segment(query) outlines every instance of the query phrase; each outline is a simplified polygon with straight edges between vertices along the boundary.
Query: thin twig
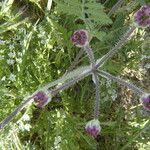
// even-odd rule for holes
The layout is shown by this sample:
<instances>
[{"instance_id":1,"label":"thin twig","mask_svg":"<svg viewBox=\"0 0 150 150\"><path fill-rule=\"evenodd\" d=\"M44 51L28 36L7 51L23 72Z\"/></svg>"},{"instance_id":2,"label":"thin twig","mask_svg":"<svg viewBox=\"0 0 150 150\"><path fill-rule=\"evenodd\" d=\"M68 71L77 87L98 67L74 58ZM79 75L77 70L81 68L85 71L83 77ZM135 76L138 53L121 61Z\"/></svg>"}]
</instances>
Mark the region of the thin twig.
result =
<instances>
[{"instance_id":1,"label":"thin twig","mask_svg":"<svg viewBox=\"0 0 150 150\"><path fill-rule=\"evenodd\" d=\"M75 68L75 67L79 62L79 60L84 53L83 49L82 48L76 56L74 60L71 64L70 66L64 75L65 75L69 72Z\"/></svg>"},{"instance_id":2,"label":"thin twig","mask_svg":"<svg viewBox=\"0 0 150 150\"><path fill-rule=\"evenodd\" d=\"M109 17L121 6L124 1L125 0L119 0L111 9L108 14Z\"/></svg>"},{"instance_id":3,"label":"thin twig","mask_svg":"<svg viewBox=\"0 0 150 150\"><path fill-rule=\"evenodd\" d=\"M98 71L99 75L105 78L107 78L115 81L123 86L125 86L132 90L134 93L139 95L140 96L144 94L145 93L144 90L143 90L135 85L124 80L114 76L104 71Z\"/></svg>"},{"instance_id":4,"label":"thin twig","mask_svg":"<svg viewBox=\"0 0 150 150\"><path fill-rule=\"evenodd\" d=\"M50 11L52 6L52 0L48 0L47 5L47 10Z\"/></svg>"},{"instance_id":5,"label":"thin twig","mask_svg":"<svg viewBox=\"0 0 150 150\"><path fill-rule=\"evenodd\" d=\"M106 5L109 1L110 0L106 0L103 4L104 5Z\"/></svg>"}]
</instances>

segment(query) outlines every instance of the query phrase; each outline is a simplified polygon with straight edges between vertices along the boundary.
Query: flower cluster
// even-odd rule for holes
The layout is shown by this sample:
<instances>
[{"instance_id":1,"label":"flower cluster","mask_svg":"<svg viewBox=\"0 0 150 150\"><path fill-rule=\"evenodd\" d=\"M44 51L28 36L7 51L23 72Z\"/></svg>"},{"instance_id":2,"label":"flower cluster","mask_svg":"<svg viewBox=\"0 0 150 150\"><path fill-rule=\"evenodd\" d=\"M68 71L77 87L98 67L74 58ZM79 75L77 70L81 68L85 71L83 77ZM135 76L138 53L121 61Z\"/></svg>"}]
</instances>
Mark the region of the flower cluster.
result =
<instances>
[{"instance_id":1,"label":"flower cluster","mask_svg":"<svg viewBox=\"0 0 150 150\"><path fill-rule=\"evenodd\" d=\"M86 46L89 42L89 35L87 31L82 29L80 30L78 30L74 32L71 38L72 43L76 46L78 47L82 47Z\"/></svg>"},{"instance_id":2,"label":"flower cluster","mask_svg":"<svg viewBox=\"0 0 150 150\"><path fill-rule=\"evenodd\" d=\"M35 103L37 107L42 108L46 105L51 101L51 97L52 96L48 95L48 92L40 91L36 93L33 97Z\"/></svg>"},{"instance_id":3,"label":"flower cluster","mask_svg":"<svg viewBox=\"0 0 150 150\"><path fill-rule=\"evenodd\" d=\"M101 128L99 120L95 119L94 119L90 121L86 124L85 129L88 134L95 138L100 134Z\"/></svg>"},{"instance_id":4,"label":"flower cluster","mask_svg":"<svg viewBox=\"0 0 150 150\"><path fill-rule=\"evenodd\" d=\"M135 17L135 21L139 26L144 27L149 27L150 25L150 6L144 5L146 6L144 6L139 10L136 12Z\"/></svg>"},{"instance_id":5,"label":"flower cluster","mask_svg":"<svg viewBox=\"0 0 150 150\"><path fill-rule=\"evenodd\" d=\"M140 99L143 106L146 110L150 111L150 94L145 94L140 98L142 99Z\"/></svg>"}]
</instances>

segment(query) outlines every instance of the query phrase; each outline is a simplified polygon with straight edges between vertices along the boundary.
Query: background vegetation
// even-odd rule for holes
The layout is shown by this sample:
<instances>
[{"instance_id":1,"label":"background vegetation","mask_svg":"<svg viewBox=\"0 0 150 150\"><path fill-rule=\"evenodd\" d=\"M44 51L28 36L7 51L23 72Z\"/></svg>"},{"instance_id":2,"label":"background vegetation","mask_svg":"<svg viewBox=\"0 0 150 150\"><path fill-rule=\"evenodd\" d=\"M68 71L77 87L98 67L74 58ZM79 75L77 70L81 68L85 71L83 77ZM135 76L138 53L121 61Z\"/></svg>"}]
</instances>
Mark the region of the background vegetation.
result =
<instances>
[{"instance_id":1,"label":"background vegetation","mask_svg":"<svg viewBox=\"0 0 150 150\"><path fill-rule=\"evenodd\" d=\"M117 0L54 0L50 8L50 0L3 0L0 4L0 93L0 120L2 120L18 106L22 101L24 97L31 94L39 87L57 79L63 75L69 67L81 49L74 47L70 41L70 37L75 30L80 29L87 29L93 37L91 43L96 58L101 57L109 51L126 31L129 26L133 23L133 14L144 4L149 2L142 0L124 0L122 5L114 11L111 16L109 13L112 7L116 4ZM24 109L15 118L4 130L0 131L0 149L5 150L85 150L150 150L150 144L149 140L150 136L150 128L149 113L145 111L139 103L139 98L128 89L120 87L115 83L101 78L101 89L100 120L102 128L101 134L96 140L87 135L84 130L85 123L91 119L93 109L92 105L94 101L94 89L91 77L88 77L67 90L63 91L55 97L51 103L43 109L39 109L32 105L28 106ZM113 59L109 60L103 68L116 76L120 76L137 84L147 91L150 91L150 54L150 43L149 30L137 29L132 38L119 52ZM88 64L88 58L83 55L78 66Z\"/></svg>"}]
</instances>

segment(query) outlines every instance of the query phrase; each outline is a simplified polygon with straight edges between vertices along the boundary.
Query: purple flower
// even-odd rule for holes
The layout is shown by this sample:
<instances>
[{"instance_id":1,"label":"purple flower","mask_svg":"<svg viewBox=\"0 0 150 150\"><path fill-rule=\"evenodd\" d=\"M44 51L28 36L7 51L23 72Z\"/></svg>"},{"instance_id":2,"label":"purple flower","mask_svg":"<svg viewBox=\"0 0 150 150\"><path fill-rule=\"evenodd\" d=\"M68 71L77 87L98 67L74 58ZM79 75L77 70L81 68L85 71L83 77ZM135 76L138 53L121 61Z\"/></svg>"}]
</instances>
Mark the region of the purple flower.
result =
<instances>
[{"instance_id":1,"label":"purple flower","mask_svg":"<svg viewBox=\"0 0 150 150\"><path fill-rule=\"evenodd\" d=\"M86 124L85 129L88 134L95 138L100 134L101 128L99 120L95 119L94 119L90 121Z\"/></svg>"},{"instance_id":2,"label":"purple flower","mask_svg":"<svg viewBox=\"0 0 150 150\"><path fill-rule=\"evenodd\" d=\"M143 27L149 27L150 25L150 6L146 5L142 7L141 8L141 9L136 12L135 17L134 15L135 19L134 17L136 23L140 26Z\"/></svg>"},{"instance_id":3,"label":"purple flower","mask_svg":"<svg viewBox=\"0 0 150 150\"><path fill-rule=\"evenodd\" d=\"M51 101L51 97L49 97L47 93L49 92L40 91L36 93L33 97L35 103L37 107L42 108L46 105Z\"/></svg>"},{"instance_id":4,"label":"purple flower","mask_svg":"<svg viewBox=\"0 0 150 150\"><path fill-rule=\"evenodd\" d=\"M150 94L144 94L141 98L141 102L145 109L148 109L146 110L150 111Z\"/></svg>"},{"instance_id":5,"label":"purple flower","mask_svg":"<svg viewBox=\"0 0 150 150\"><path fill-rule=\"evenodd\" d=\"M72 43L78 47L82 47L86 46L89 42L89 35L87 31L82 29L80 30L78 30L74 32L71 38Z\"/></svg>"}]
</instances>

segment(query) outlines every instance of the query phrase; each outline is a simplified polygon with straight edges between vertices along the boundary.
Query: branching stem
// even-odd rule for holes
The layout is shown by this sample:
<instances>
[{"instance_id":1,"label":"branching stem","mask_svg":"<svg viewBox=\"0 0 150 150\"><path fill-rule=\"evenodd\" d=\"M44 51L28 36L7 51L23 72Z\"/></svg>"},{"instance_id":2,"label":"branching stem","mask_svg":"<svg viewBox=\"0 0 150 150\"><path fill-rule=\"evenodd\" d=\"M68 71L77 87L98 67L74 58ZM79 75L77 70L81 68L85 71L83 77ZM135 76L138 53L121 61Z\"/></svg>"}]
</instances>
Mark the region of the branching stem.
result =
<instances>
[{"instance_id":1,"label":"branching stem","mask_svg":"<svg viewBox=\"0 0 150 150\"><path fill-rule=\"evenodd\" d=\"M60 86L59 86L56 88L52 90L51 91L52 96L54 96L61 91L66 89L73 85L77 82L83 79L88 76L88 75L92 73L92 68L91 70L87 72L84 74L80 75L74 79L69 81L70 82L65 83Z\"/></svg>"},{"instance_id":2,"label":"branching stem","mask_svg":"<svg viewBox=\"0 0 150 150\"><path fill-rule=\"evenodd\" d=\"M94 118L97 119L98 119L99 115L100 100L100 90L99 92L100 88L99 80L97 72L95 68L96 63L93 51L90 47L90 45L86 45L84 48L84 49L88 56L91 64L92 65L92 69L93 73L92 75L94 84L95 84L95 97L94 112Z\"/></svg>"},{"instance_id":3,"label":"branching stem","mask_svg":"<svg viewBox=\"0 0 150 150\"><path fill-rule=\"evenodd\" d=\"M16 111L14 111L9 115L2 121L0 123L0 130L4 128L19 112L30 102L31 102L31 101L34 97L34 95L34 94L32 94L33 96L32 96L28 98L21 104L14 110ZM68 88L74 84L78 81L82 80L84 78L90 74L92 73L92 69L80 75L74 79L69 81L69 82L63 84L63 85L56 88L50 91L50 92L52 95L53 96L54 96L59 92ZM33 92L35 93L37 92Z\"/></svg>"},{"instance_id":4,"label":"branching stem","mask_svg":"<svg viewBox=\"0 0 150 150\"><path fill-rule=\"evenodd\" d=\"M98 71L100 76L102 76L102 77L110 79L115 81L123 86L125 86L132 90L134 93L139 95L140 96L144 94L145 93L144 90L143 90L135 85L124 80L114 76L104 71Z\"/></svg>"}]
</instances>

